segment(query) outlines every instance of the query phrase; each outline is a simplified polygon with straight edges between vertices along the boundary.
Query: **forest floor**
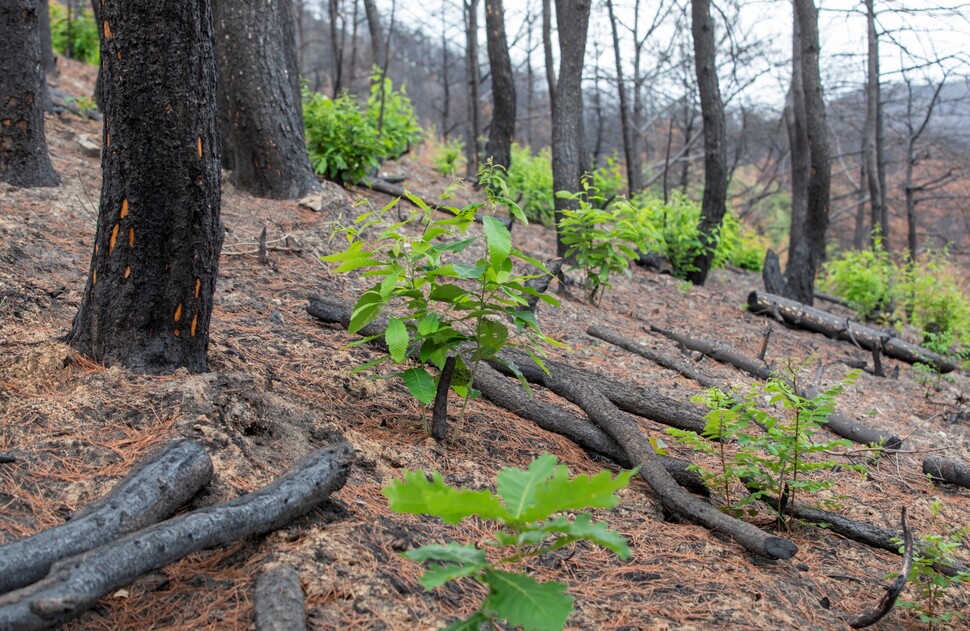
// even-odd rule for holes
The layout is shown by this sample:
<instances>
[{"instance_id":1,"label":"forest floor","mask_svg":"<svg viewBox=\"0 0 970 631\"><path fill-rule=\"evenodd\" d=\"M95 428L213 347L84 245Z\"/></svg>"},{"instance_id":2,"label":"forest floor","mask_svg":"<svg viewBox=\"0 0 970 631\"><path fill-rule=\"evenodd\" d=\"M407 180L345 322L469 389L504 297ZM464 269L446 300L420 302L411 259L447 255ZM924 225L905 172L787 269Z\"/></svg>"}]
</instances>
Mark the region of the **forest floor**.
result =
<instances>
[{"instance_id":1,"label":"forest floor","mask_svg":"<svg viewBox=\"0 0 970 631\"><path fill-rule=\"evenodd\" d=\"M190 556L102 599L97 607L66 627L74 629L247 629L253 625L252 588L255 575L268 564L287 561L299 570L307 596L308 621L316 629L433 629L471 612L484 592L477 584L462 581L427 594L417 581L423 569L398 553L431 542L478 542L489 538L483 523L449 526L436 519L392 514L379 490L407 469L440 470L450 484L486 488L503 467L524 467L541 452L554 453L576 473L616 467L486 401L474 401L446 444L438 444L424 431L422 411L398 380L375 380L349 370L375 355L340 328L322 325L306 314L307 297L322 294L353 301L366 283L333 272L318 258L340 246L329 238L341 216L352 216L352 193L325 213L241 194L225 181L221 208L226 231L211 330L208 373L151 377L99 365L76 354L63 341L80 302L90 258L100 186L100 161L78 148L79 134L100 142L100 122L65 113L47 119L47 138L61 187L26 190L0 185L0 449L17 460L0 466L0 544L54 525L109 490L138 460L177 436L199 439L214 460L215 480L190 507L215 504L266 485L306 454L344 436L358 452L349 482L328 503L276 533ZM900 557L872 549L811 525L797 525L789 535L800 549L792 561L769 561L746 554L736 543L705 528L669 519L644 481L635 478L616 509L596 514L629 539L632 557L627 561L585 545L530 564L528 571L540 580L563 580L576 600L570 629L846 629L833 610L861 611L875 605ZM875 461L866 477L847 471L834 474L833 498L847 517L898 530L900 508L908 507L915 533L946 533L970 523L970 492L927 482L919 467L930 450L970 463L970 378L964 373L926 384L911 366L886 359L897 380L862 374L837 402L846 415L905 438L904 451ZM619 277L598 308L585 303L577 289L556 309L543 305L537 314L545 332L569 346L550 354L628 382L650 384L686 401L701 390L694 382L584 334L588 324L602 323L673 357L679 353L674 343L646 332L645 323L720 340L754 357L769 321L744 311L746 294L762 287L759 275L719 269L702 288L635 267L630 278ZM773 324L767 359L816 357L826 365L823 383L830 386L846 373L843 358L872 359L850 344ZM409 177L406 186L433 196L450 182L429 170L420 151L387 167ZM530 226L512 231L516 247L542 259L554 253L554 236L549 228ZM58 88L78 96L90 94L94 68L62 61ZM744 386L753 380L730 367L694 357L702 371L724 382ZM897 607L876 629L926 628L914 614ZM672 455L697 459L664 435L662 426L640 419L643 431L666 442ZM970 592L957 588L942 603L946 610L970 612ZM256 242L264 226L271 246L268 266L257 262ZM364 191L378 206L388 199ZM932 503L944 503L935 519Z\"/></svg>"}]
</instances>

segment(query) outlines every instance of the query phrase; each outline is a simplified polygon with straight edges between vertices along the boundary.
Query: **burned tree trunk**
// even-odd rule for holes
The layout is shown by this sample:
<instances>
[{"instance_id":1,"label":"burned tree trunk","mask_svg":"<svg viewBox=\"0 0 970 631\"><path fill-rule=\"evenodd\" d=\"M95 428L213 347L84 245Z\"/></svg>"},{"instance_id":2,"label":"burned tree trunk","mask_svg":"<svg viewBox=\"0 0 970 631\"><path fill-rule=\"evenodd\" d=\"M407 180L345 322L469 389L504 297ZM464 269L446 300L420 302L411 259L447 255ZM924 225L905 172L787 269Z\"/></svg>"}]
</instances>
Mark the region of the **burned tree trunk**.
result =
<instances>
[{"instance_id":1,"label":"burned tree trunk","mask_svg":"<svg viewBox=\"0 0 970 631\"><path fill-rule=\"evenodd\" d=\"M295 30L291 2L258 2L254 0L219 0L212 3L217 37L216 41L221 115L228 133L223 150L231 153L232 181L238 187L256 196L275 199L297 199L319 187L306 151L295 47Z\"/></svg>"},{"instance_id":2,"label":"burned tree trunk","mask_svg":"<svg viewBox=\"0 0 970 631\"><path fill-rule=\"evenodd\" d=\"M491 72L493 111L485 155L492 158L494 164L507 168L511 165L511 144L515 130L516 108L516 92L513 72L506 35L502 0L485 0L485 12L487 48Z\"/></svg>"},{"instance_id":3,"label":"burned tree trunk","mask_svg":"<svg viewBox=\"0 0 970 631\"><path fill-rule=\"evenodd\" d=\"M922 469L924 473L929 476L935 481L940 481L956 485L970 489L970 469L965 465L955 461L943 458L930 454L925 457L923 462Z\"/></svg>"},{"instance_id":4,"label":"burned tree trunk","mask_svg":"<svg viewBox=\"0 0 970 631\"><path fill-rule=\"evenodd\" d=\"M56 186L61 182L49 159L44 126L45 95L47 91L43 68L38 10L39 3L33 0L9 0L0 4L0 56L5 66L0 75L0 180L19 187Z\"/></svg>"},{"instance_id":5,"label":"burned tree trunk","mask_svg":"<svg viewBox=\"0 0 970 631\"><path fill-rule=\"evenodd\" d=\"M91 266L81 305L68 338L72 347L99 362L124 365L131 370L159 374L185 367L194 372L205 371L212 303L223 231L219 215L220 181L218 141L215 122L215 69L212 22L208 3L192 3L181 0L133 0L127 3L105 3L101 8L101 45L104 73L103 185Z\"/></svg>"},{"instance_id":6,"label":"burned tree trunk","mask_svg":"<svg viewBox=\"0 0 970 631\"><path fill-rule=\"evenodd\" d=\"M56 561L93 549L118 537L143 528L167 518L208 483L212 475L211 460L198 442L185 440L171 444L152 458L136 467L105 496L72 516L68 522L0 547L0 594L32 583L44 577Z\"/></svg>"},{"instance_id":7,"label":"burned tree trunk","mask_svg":"<svg viewBox=\"0 0 970 631\"><path fill-rule=\"evenodd\" d=\"M748 308L752 313L777 317L791 326L821 333L833 338L851 342L867 350L872 350L881 344L883 353L887 356L909 363L923 363L931 365L942 373L954 371L958 367L953 361L922 347L908 343L896 337L890 337L884 332L858 324L847 319L836 316L828 312L777 296L753 291L748 295Z\"/></svg>"},{"instance_id":8,"label":"burned tree trunk","mask_svg":"<svg viewBox=\"0 0 970 631\"><path fill-rule=\"evenodd\" d=\"M353 450L349 444L342 443L307 457L269 486L226 503L197 510L171 519L56 564L44 580L0 597L0 628L25 630L46 628L75 617L94 605L101 596L130 583L144 574L175 562L188 554L280 528L320 504L345 484L353 458Z\"/></svg>"},{"instance_id":9,"label":"burned tree trunk","mask_svg":"<svg viewBox=\"0 0 970 631\"><path fill-rule=\"evenodd\" d=\"M305 599L298 571L291 564L281 564L272 569L262 572L256 581L254 605L256 631L304 631L306 627Z\"/></svg>"}]
</instances>

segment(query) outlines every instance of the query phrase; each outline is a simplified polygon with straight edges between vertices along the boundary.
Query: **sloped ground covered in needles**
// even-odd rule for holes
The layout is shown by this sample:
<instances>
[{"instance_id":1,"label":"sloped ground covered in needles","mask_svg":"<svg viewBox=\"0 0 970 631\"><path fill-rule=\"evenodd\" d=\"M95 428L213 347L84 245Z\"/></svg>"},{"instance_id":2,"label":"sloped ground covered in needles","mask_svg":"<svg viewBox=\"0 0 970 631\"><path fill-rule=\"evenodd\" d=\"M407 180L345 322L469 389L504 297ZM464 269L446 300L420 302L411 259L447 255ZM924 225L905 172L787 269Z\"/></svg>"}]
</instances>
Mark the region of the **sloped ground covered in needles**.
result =
<instances>
[{"instance_id":1,"label":"sloped ground covered in needles","mask_svg":"<svg viewBox=\"0 0 970 631\"><path fill-rule=\"evenodd\" d=\"M70 627L80 629L237 629L251 626L253 576L267 564L284 560L298 567L305 589L312 628L431 629L472 611L483 592L479 585L466 581L426 594L417 581L422 569L398 553L430 542L480 542L490 537L486 524L445 525L440 520L392 514L379 490L406 469L440 470L449 483L481 489L505 466L525 467L540 452L554 453L576 473L613 466L485 401L474 401L447 444L438 445L425 434L423 413L398 380L374 380L348 371L374 355L340 328L320 325L305 313L308 295L321 294L353 300L366 282L333 274L318 258L341 245L329 239L335 225L358 212L345 202L319 214L290 203L253 199L224 186L223 217L227 231L216 298L209 374L148 377L98 365L72 352L62 341L79 304L92 244L100 176L99 162L78 148L78 134L100 139L99 123L66 114L48 118L48 140L62 187L36 190L0 189L0 450L17 458L0 466L0 542L7 542L61 522L72 512L106 492L136 462L171 437L196 437L215 461L215 479L194 506L217 503L263 486L309 452L344 435L359 453L350 480L328 503L277 533L191 556L106 597ZM625 563L594 547L567 548L529 566L534 577L567 582L576 602L570 629L845 628L832 609L859 611L877 602L899 557L870 549L813 526L799 525L789 535L800 547L794 560L770 562L747 555L733 542L697 526L668 519L642 480L623 492L620 507L597 515L629 539L633 557ZM930 485L919 472L923 454L931 449L970 462L969 379L960 373L951 381L923 384L910 366L901 363L899 379L880 379L864 373L838 402L845 414L906 438L904 452L873 462L868 476L838 471L832 499L849 517L896 529L900 507L908 507L915 532L948 532L970 522L970 495L964 490ZM554 356L634 384L653 384L686 401L700 390L692 381L585 335L587 325L600 322L673 357L679 352L670 341L646 333L645 323L711 337L755 356L767 321L742 310L747 291L760 287L760 278L730 270L715 272L709 286L689 288L672 278L636 269L595 308L582 301L576 289L559 310L540 306L539 317L545 332L569 345ZM847 370L840 359L868 355L850 345L774 325L768 359L817 357L826 365L823 383L836 382ZM412 189L434 195L449 183L428 171L418 156L389 167L407 175ZM555 246L548 228L515 228L515 246L537 257L550 256ZM65 62L60 88L79 95L88 93L93 70ZM746 385L751 379L711 360L699 360L698 367L727 384ZM877 628L922 628L916 616L897 608ZM672 454L698 459L663 436L661 426L641 420L643 431L666 442ZM946 609L970 611L970 596L964 588L947 597ZM269 265L258 263L256 241L266 227ZM936 520L930 506L938 498L944 505Z\"/></svg>"}]
</instances>

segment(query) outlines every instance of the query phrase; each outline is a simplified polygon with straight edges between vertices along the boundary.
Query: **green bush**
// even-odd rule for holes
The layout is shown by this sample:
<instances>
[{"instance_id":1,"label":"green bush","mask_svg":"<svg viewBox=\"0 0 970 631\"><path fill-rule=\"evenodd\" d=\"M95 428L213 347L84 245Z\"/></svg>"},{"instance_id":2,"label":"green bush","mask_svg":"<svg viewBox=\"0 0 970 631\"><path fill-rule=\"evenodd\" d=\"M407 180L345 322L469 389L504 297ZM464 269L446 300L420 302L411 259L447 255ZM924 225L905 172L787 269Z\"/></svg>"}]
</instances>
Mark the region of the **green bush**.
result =
<instances>
[{"instance_id":1,"label":"green bush","mask_svg":"<svg viewBox=\"0 0 970 631\"><path fill-rule=\"evenodd\" d=\"M553 179L550 149L546 148L535 154L527 147L514 144L512 148L512 162L507 174L507 181L512 198L517 200L528 220L550 226L555 223L554 214L555 200L553 190Z\"/></svg>"},{"instance_id":2,"label":"green bush","mask_svg":"<svg viewBox=\"0 0 970 631\"><path fill-rule=\"evenodd\" d=\"M399 90L394 90L391 80L385 77L383 81L383 112L382 108L382 93L381 70L375 66L371 75L371 91L367 104L367 118L377 132L383 148L382 158L395 158L405 153L411 145L420 141L423 133L404 86Z\"/></svg>"},{"instance_id":3,"label":"green bush","mask_svg":"<svg viewBox=\"0 0 970 631\"><path fill-rule=\"evenodd\" d=\"M432 156L432 162L436 171L445 175L451 176L455 176L464 168L466 161L464 154L464 142L459 138L454 138L450 139L443 139L435 146Z\"/></svg>"},{"instance_id":4,"label":"green bush","mask_svg":"<svg viewBox=\"0 0 970 631\"><path fill-rule=\"evenodd\" d=\"M626 182L623 169L616 155L607 158L605 166L599 167L593 170L592 175L593 186L601 197L608 201L613 200L624 194L626 187Z\"/></svg>"},{"instance_id":5,"label":"green bush","mask_svg":"<svg viewBox=\"0 0 970 631\"><path fill-rule=\"evenodd\" d=\"M900 283L903 279L899 269L878 239L875 247L869 249L845 251L837 258L831 259L824 264L820 284L821 289L844 298L861 319L869 319L878 313L888 313L893 310Z\"/></svg>"},{"instance_id":6,"label":"green bush","mask_svg":"<svg viewBox=\"0 0 970 631\"><path fill-rule=\"evenodd\" d=\"M71 44L72 58L96 65L100 62L100 45L98 28L91 9L74 10L71 15L70 38L68 31L68 12L66 7L58 2L49 2L49 11L52 48L56 54L66 56L69 40Z\"/></svg>"},{"instance_id":7,"label":"green bush","mask_svg":"<svg viewBox=\"0 0 970 631\"><path fill-rule=\"evenodd\" d=\"M317 173L335 181L352 183L362 180L370 169L376 169L383 159L397 157L406 151L411 143L420 140L421 131L408 98L403 90L395 91L387 78L384 83L384 107L382 120L380 101L380 74L371 77L375 80L366 110L360 108L354 98L346 93L334 100L304 88L302 93L307 145L311 163Z\"/></svg>"},{"instance_id":8,"label":"green bush","mask_svg":"<svg viewBox=\"0 0 970 631\"><path fill-rule=\"evenodd\" d=\"M960 284L953 268L946 260L947 253L943 251L926 254L907 267L903 276L905 280L900 292L900 297L906 314L910 323L924 332L925 336L933 335L951 339L955 342L965 344L970 340L970 301Z\"/></svg>"}]
</instances>

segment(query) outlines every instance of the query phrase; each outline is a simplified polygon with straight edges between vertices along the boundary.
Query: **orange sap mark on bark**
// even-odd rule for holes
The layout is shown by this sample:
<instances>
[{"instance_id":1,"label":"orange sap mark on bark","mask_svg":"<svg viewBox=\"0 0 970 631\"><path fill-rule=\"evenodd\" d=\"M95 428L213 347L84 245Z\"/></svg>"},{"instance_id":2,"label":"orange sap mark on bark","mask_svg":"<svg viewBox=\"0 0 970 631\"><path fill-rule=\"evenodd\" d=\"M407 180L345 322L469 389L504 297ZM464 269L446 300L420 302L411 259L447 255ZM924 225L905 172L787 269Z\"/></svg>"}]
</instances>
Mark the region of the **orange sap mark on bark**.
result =
<instances>
[{"instance_id":1,"label":"orange sap mark on bark","mask_svg":"<svg viewBox=\"0 0 970 631\"><path fill-rule=\"evenodd\" d=\"M122 59L122 55L119 49L116 54L117 59L120 60Z\"/></svg>"},{"instance_id":2,"label":"orange sap mark on bark","mask_svg":"<svg viewBox=\"0 0 970 631\"><path fill-rule=\"evenodd\" d=\"M99 254L99 245L97 244L95 244L95 251L94 249L95 255L97 255Z\"/></svg>"},{"instance_id":3,"label":"orange sap mark on bark","mask_svg":"<svg viewBox=\"0 0 970 631\"><path fill-rule=\"evenodd\" d=\"M106 19L103 23L104 35L105 39L110 39L113 37L113 33L107 20Z\"/></svg>"},{"instance_id":4,"label":"orange sap mark on bark","mask_svg":"<svg viewBox=\"0 0 970 631\"><path fill-rule=\"evenodd\" d=\"M96 285L97 281L97 273L95 269L92 273L92 286Z\"/></svg>"},{"instance_id":5,"label":"orange sap mark on bark","mask_svg":"<svg viewBox=\"0 0 970 631\"><path fill-rule=\"evenodd\" d=\"M125 279L129 278L130 274L131 274L131 270L130 266L126 266L124 270L124 277Z\"/></svg>"},{"instance_id":6,"label":"orange sap mark on bark","mask_svg":"<svg viewBox=\"0 0 970 631\"><path fill-rule=\"evenodd\" d=\"M133 228L129 228L128 235L128 244L130 248L133 247L134 237L134 232Z\"/></svg>"},{"instance_id":7,"label":"orange sap mark on bark","mask_svg":"<svg viewBox=\"0 0 970 631\"><path fill-rule=\"evenodd\" d=\"M194 337L196 334L197 325L198 321L198 310L196 310L194 314L193 318L191 322L190 331L191 336Z\"/></svg>"},{"instance_id":8,"label":"orange sap mark on bark","mask_svg":"<svg viewBox=\"0 0 970 631\"><path fill-rule=\"evenodd\" d=\"M182 304L180 303L176 308L174 315L174 319L177 323L180 320L182 312Z\"/></svg>"},{"instance_id":9,"label":"orange sap mark on bark","mask_svg":"<svg viewBox=\"0 0 970 631\"><path fill-rule=\"evenodd\" d=\"M106 147L110 147L110 133L106 132L105 137L105 145Z\"/></svg>"},{"instance_id":10,"label":"orange sap mark on bark","mask_svg":"<svg viewBox=\"0 0 970 631\"><path fill-rule=\"evenodd\" d=\"M127 198L123 198L120 214L120 218L125 218L128 214L129 210L129 206Z\"/></svg>"},{"instance_id":11,"label":"orange sap mark on bark","mask_svg":"<svg viewBox=\"0 0 970 631\"><path fill-rule=\"evenodd\" d=\"M197 151L199 158L203 157L203 152L201 135L197 139Z\"/></svg>"},{"instance_id":12,"label":"orange sap mark on bark","mask_svg":"<svg viewBox=\"0 0 970 631\"><path fill-rule=\"evenodd\" d=\"M180 336L180 332L178 328L174 328L173 331L174 336L178 337Z\"/></svg>"},{"instance_id":13,"label":"orange sap mark on bark","mask_svg":"<svg viewBox=\"0 0 970 631\"><path fill-rule=\"evenodd\" d=\"M116 244L117 236L120 228L120 224L116 224L113 229L110 237L109 244L109 256L112 252Z\"/></svg>"},{"instance_id":14,"label":"orange sap mark on bark","mask_svg":"<svg viewBox=\"0 0 970 631\"><path fill-rule=\"evenodd\" d=\"M201 279L196 278L195 291L195 297L199 299L200 293L201 283Z\"/></svg>"}]
</instances>

